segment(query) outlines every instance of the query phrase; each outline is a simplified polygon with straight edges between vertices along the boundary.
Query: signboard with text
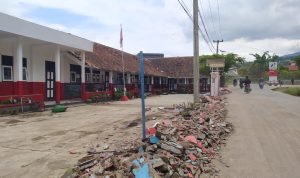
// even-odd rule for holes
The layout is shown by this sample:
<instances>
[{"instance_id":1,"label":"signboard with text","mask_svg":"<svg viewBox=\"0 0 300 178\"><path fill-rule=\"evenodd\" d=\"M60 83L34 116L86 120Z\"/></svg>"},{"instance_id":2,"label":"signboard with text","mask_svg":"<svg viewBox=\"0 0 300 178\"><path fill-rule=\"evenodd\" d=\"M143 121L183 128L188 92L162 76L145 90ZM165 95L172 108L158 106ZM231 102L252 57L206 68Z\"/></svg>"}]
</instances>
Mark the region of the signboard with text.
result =
<instances>
[{"instance_id":1,"label":"signboard with text","mask_svg":"<svg viewBox=\"0 0 300 178\"><path fill-rule=\"evenodd\" d=\"M269 62L269 73L268 71L269 77L269 82L270 84L274 84L278 83L278 77L277 79L278 74L277 67L277 62Z\"/></svg>"},{"instance_id":2,"label":"signboard with text","mask_svg":"<svg viewBox=\"0 0 300 178\"><path fill-rule=\"evenodd\" d=\"M269 62L269 70L277 70L277 62Z\"/></svg>"}]
</instances>

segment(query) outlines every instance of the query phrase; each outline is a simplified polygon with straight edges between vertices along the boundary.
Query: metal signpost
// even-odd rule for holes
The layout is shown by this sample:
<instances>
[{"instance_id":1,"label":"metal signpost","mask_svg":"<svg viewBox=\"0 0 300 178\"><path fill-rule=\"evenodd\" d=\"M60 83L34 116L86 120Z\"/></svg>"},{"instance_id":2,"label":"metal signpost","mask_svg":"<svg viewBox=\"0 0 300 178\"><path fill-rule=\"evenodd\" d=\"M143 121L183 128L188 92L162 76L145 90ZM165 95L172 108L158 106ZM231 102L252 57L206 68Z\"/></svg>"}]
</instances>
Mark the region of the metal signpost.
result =
<instances>
[{"instance_id":1,"label":"metal signpost","mask_svg":"<svg viewBox=\"0 0 300 178\"><path fill-rule=\"evenodd\" d=\"M141 50L139 55L140 61L140 72L141 88L141 96L142 112L142 127L143 141L146 137L146 133L145 120L145 103L144 98L145 100L144 95L144 64L143 53Z\"/></svg>"}]
</instances>

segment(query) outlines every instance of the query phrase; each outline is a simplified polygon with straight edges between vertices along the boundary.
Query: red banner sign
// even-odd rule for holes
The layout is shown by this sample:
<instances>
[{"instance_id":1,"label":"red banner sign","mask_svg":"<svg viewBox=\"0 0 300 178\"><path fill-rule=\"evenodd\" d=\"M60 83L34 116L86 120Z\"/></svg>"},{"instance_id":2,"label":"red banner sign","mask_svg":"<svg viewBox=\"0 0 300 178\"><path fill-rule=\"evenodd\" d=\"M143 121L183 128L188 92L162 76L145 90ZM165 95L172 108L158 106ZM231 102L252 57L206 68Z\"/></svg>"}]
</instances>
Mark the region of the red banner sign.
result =
<instances>
[{"instance_id":1,"label":"red banner sign","mask_svg":"<svg viewBox=\"0 0 300 178\"><path fill-rule=\"evenodd\" d=\"M277 70L269 70L269 76L278 76L278 74Z\"/></svg>"}]
</instances>

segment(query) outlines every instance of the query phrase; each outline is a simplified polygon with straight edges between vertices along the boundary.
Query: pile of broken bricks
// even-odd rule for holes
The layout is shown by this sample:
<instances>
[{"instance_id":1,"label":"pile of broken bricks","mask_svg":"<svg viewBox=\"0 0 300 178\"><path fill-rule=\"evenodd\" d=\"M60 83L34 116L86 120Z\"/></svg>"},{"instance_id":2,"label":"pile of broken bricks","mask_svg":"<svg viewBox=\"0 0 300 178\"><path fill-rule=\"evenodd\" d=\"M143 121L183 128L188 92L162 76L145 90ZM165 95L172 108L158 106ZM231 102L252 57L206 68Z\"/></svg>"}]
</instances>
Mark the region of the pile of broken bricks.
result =
<instances>
[{"instance_id":1,"label":"pile of broken bricks","mask_svg":"<svg viewBox=\"0 0 300 178\"><path fill-rule=\"evenodd\" d=\"M211 161L216 157L221 146L225 144L226 139L231 133L233 129L231 124L225 121L226 114L225 101L222 97L212 97L206 96L201 98L201 103L196 105L192 104L175 106L172 112L174 117L160 121L151 128L147 128L147 139L142 141L138 141L131 143L125 147L120 146L120 150L96 152L96 150L90 150L87 156L79 160L70 177L95 178L101 177L108 178L136 177L137 178L154 178L167 177L171 178L188 177L192 178L207 177L216 177L218 174ZM126 137L124 139L126 143Z\"/></svg>"}]
</instances>

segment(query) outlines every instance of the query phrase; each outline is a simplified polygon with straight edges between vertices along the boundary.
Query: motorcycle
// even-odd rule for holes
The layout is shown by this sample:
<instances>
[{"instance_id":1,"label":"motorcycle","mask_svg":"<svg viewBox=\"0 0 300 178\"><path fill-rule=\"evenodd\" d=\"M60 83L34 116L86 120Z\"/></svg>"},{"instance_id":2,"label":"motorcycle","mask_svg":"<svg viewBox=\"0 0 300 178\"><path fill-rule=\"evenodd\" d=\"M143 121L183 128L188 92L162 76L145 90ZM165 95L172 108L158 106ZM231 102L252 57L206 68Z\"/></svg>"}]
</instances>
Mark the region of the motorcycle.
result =
<instances>
[{"instance_id":1,"label":"motorcycle","mask_svg":"<svg viewBox=\"0 0 300 178\"><path fill-rule=\"evenodd\" d=\"M241 90L242 89L243 89L244 86L242 82L241 81L239 85Z\"/></svg>"},{"instance_id":2,"label":"motorcycle","mask_svg":"<svg viewBox=\"0 0 300 178\"><path fill-rule=\"evenodd\" d=\"M261 90L262 88L263 90L264 84L263 82L259 82L259 86Z\"/></svg>"},{"instance_id":3,"label":"motorcycle","mask_svg":"<svg viewBox=\"0 0 300 178\"><path fill-rule=\"evenodd\" d=\"M249 84L245 85L245 87L244 92L248 94L250 93L252 89L250 88L250 84Z\"/></svg>"},{"instance_id":4,"label":"motorcycle","mask_svg":"<svg viewBox=\"0 0 300 178\"><path fill-rule=\"evenodd\" d=\"M235 79L233 82L233 86L236 87L237 85L237 81Z\"/></svg>"}]
</instances>

